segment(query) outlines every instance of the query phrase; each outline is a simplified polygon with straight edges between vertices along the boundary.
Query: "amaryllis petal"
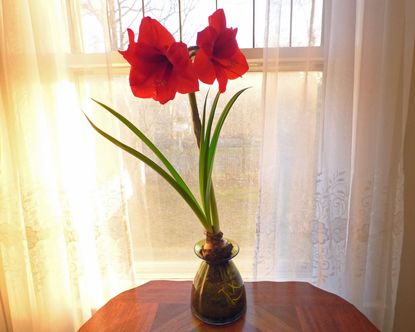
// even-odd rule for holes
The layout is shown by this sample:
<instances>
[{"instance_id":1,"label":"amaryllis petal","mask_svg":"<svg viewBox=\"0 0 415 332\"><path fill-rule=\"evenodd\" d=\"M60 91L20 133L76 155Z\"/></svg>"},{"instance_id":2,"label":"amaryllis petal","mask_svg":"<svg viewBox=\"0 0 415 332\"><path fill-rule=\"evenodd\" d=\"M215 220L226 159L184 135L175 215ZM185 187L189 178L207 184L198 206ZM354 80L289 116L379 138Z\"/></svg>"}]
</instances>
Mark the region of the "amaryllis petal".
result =
<instances>
[{"instance_id":1,"label":"amaryllis petal","mask_svg":"<svg viewBox=\"0 0 415 332\"><path fill-rule=\"evenodd\" d=\"M225 70L227 74L227 77L232 80L240 77L245 73L248 71L249 67L245 57L239 49L231 58L218 60L218 61Z\"/></svg>"},{"instance_id":2,"label":"amaryllis petal","mask_svg":"<svg viewBox=\"0 0 415 332\"><path fill-rule=\"evenodd\" d=\"M131 89L133 93L134 96L141 98L152 98L154 93L154 88L151 79L146 79L146 77L140 76L139 71L135 70L132 68L130 72L129 80Z\"/></svg>"},{"instance_id":3,"label":"amaryllis petal","mask_svg":"<svg viewBox=\"0 0 415 332\"><path fill-rule=\"evenodd\" d=\"M170 85L165 85L167 86L158 86L156 89L157 98L153 98L158 101L162 104L164 104L171 100L173 100L175 97L177 90L175 89Z\"/></svg>"},{"instance_id":4,"label":"amaryllis petal","mask_svg":"<svg viewBox=\"0 0 415 332\"><path fill-rule=\"evenodd\" d=\"M135 69L139 71L141 75L148 76L152 76L156 72L160 70L168 61L166 60L166 56L155 50L154 48L142 43L137 43L137 50L134 55L136 61L134 64Z\"/></svg>"},{"instance_id":5,"label":"amaryllis petal","mask_svg":"<svg viewBox=\"0 0 415 332\"><path fill-rule=\"evenodd\" d=\"M130 45L134 45L135 40L135 36L133 31L132 30L128 28L127 31L129 42Z\"/></svg>"},{"instance_id":6,"label":"amaryllis petal","mask_svg":"<svg viewBox=\"0 0 415 332\"><path fill-rule=\"evenodd\" d=\"M197 33L197 46L205 52L209 57L212 55L213 51L213 47L214 47L217 36L217 34L214 29L210 28L212 27L208 27L203 30Z\"/></svg>"},{"instance_id":7,"label":"amaryllis petal","mask_svg":"<svg viewBox=\"0 0 415 332\"><path fill-rule=\"evenodd\" d=\"M223 9L217 9L211 16L210 15L208 20L209 22L209 26L213 27L217 32L221 32L226 29L226 18Z\"/></svg>"},{"instance_id":8,"label":"amaryllis petal","mask_svg":"<svg viewBox=\"0 0 415 332\"><path fill-rule=\"evenodd\" d=\"M124 58L131 64L130 77L130 83L131 89L134 95L141 98L151 98L163 104L170 100L174 99L176 92L185 93L195 92L199 89L197 77L192 67L188 52L187 47L184 43L177 43L169 32L156 20L149 17L144 17L141 22L139 32L138 41L134 42L134 33L130 30L128 30L129 45L126 51L120 51Z\"/></svg>"},{"instance_id":9,"label":"amaryllis petal","mask_svg":"<svg viewBox=\"0 0 415 332\"><path fill-rule=\"evenodd\" d=\"M240 51L236 40L237 29L226 29L220 34L216 40L213 51L215 55L215 57L220 58L227 58L232 57L232 56L235 52Z\"/></svg>"},{"instance_id":10,"label":"amaryllis petal","mask_svg":"<svg viewBox=\"0 0 415 332\"><path fill-rule=\"evenodd\" d=\"M149 45L154 45L157 47L166 47L170 45L175 42L174 38L170 32L162 25L156 20L149 17L144 17L141 22L139 30L139 41L143 43L147 43Z\"/></svg>"},{"instance_id":11,"label":"amaryllis petal","mask_svg":"<svg viewBox=\"0 0 415 332\"><path fill-rule=\"evenodd\" d=\"M190 63L189 59L189 56L186 44L185 44L181 42L175 42L169 47L166 54L169 61L169 62L173 64L173 65L182 66L186 65L186 63Z\"/></svg>"},{"instance_id":12,"label":"amaryllis petal","mask_svg":"<svg viewBox=\"0 0 415 332\"><path fill-rule=\"evenodd\" d=\"M218 66L215 69L218 83L219 87L219 91L222 93L226 91L227 81L228 83L228 77L226 72L222 67Z\"/></svg>"},{"instance_id":13,"label":"amaryllis petal","mask_svg":"<svg viewBox=\"0 0 415 332\"><path fill-rule=\"evenodd\" d=\"M192 65L190 62L187 66L180 69L180 72L174 74L176 74L174 76L177 82L177 91L180 93L188 93L196 91L200 90L199 89L199 83L196 75Z\"/></svg>"},{"instance_id":14,"label":"amaryllis petal","mask_svg":"<svg viewBox=\"0 0 415 332\"><path fill-rule=\"evenodd\" d=\"M119 51L120 54L132 65L136 62L134 57L135 49L136 45L134 41L134 33L131 29L127 29L128 36L129 40L129 45L126 51Z\"/></svg>"},{"instance_id":15,"label":"amaryllis petal","mask_svg":"<svg viewBox=\"0 0 415 332\"><path fill-rule=\"evenodd\" d=\"M226 90L227 81L242 76L249 68L246 60L239 48L236 39L237 29L226 28L226 19L223 10L219 9L209 17L209 26L197 34L197 45L199 48L194 60L194 67L199 79L203 82L211 84L216 78L219 84L220 93Z\"/></svg>"},{"instance_id":16,"label":"amaryllis petal","mask_svg":"<svg viewBox=\"0 0 415 332\"><path fill-rule=\"evenodd\" d=\"M215 67L210 58L203 49L200 49L197 54L194 60L194 68L198 78L203 82L207 84L212 84L214 81L216 77L215 71Z\"/></svg>"}]
</instances>

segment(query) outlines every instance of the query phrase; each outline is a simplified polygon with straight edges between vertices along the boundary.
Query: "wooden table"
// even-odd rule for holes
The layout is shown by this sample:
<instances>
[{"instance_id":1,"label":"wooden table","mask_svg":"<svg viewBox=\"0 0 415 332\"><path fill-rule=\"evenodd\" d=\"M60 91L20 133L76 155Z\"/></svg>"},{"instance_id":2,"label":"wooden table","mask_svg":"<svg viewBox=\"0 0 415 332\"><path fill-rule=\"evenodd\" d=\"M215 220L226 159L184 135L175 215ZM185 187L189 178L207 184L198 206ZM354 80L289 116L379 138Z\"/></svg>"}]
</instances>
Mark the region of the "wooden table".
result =
<instances>
[{"instance_id":1,"label":"wooden table","mask_svg":"<svg viewBox=\"0 0 415 332\"><path fill-rule=\"evenodd\" d=\"M234 323L224 326L210 326L193 317L190 308L190 301L191 281L153 281L122 293L112 299L95 313L80 329L81 332L94 331L138 331L142 332L151 331L185 332L190 331L259 331L263 332L272 331L318 331L341 332L379 331L369 320L352 305L338 296L322 290L307 283L299 282L249 282L245 283L248 307L245 317Z\"/></svg>"}]
</instances>

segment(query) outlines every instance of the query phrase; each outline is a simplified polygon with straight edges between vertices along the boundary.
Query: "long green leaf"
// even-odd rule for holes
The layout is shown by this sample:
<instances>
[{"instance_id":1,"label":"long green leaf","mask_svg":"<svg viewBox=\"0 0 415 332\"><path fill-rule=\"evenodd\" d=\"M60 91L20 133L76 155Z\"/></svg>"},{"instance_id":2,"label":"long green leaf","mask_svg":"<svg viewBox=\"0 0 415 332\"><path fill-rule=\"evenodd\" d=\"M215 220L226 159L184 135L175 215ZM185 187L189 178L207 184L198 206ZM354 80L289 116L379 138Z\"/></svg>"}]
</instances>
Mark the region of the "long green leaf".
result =
<instances>
[{"instance_id":1,"label":"long green leaf","mask_svg":"<svg viewBox=\"0 0 415 332\"><path fill-rule=\"evenodd\" d=\"M248 89L248 87L237 92L228 102L220 116L215 128L212 138L210 142L207 160L206 168L205 173L206 171L206 181L207 181L205 189L205 197L210 197L212 179L213 163L217 145L220 133L226 119L233 105L237 99L244 91Z\"/></svg>"},{"instance_id":2,"label":"long green leaf","mask_svg":"<svg viewBox=\"0 0 415 332\"><path fill-rule=\"evenodd\" d=\"M209 118L206 130L206 135L205 140L209 142L210 142L211 129L212 127L215 114L218 102L220 96L220 92L218 92L215 97L215 98L211 107L211 112L210 110Z\"/></svg>"},{"instance_id":3,"label":"long green leaf","mask_svg":"<svg viewBox=\"0 0 415 332\"><path fill-rule=\"evenodd\" d=\"M145 134L138 129L135 125L122 115L113 109L106 105L94 99L91 99L96 103L105 109L118 119L125 125L150 148L153 152L166 167L170 173L181 187L182 187L196 204L199 205L199 204L191 191L185 182L173 166L159 149L153 144L149 138L147 138Z\"/></svg>"},{"instance_id":4,"label":"long green leaf","mask_svg":"<svg viewBox=\"0 0 415 332\"><path fill-rule=\"evenodd\" d=\"M202 188L203 192L202 199L203 204L205 213L208 221L212 224L211 215L211 201L210 190L207 190L208 183L207 179L208 171L208 158L210 146L210 141L211 131L216 110L218 102L220 96L220 92L218 92L215 97L211 107L207 127L206 125L206 130L204 142L205 147L203 153L203 159L201 160L203 169L203 184Z\"/></svg>"},{"instance_id":5,"label":"long green leaf","mask_svg":"<svg viewBox=\"0 0 415 332\"><path fill-rule=\"evenodd\" d=\"M204 199L204 175L205 163L204 159L206 155L205 150L206 150L205 137L206 115L206 110L207 102L209 91L208 91L205 97L202 116L201 131L200 136L199 157L199 183L200 197L203 205Z\"/></svg>"},{"instance_id":6,"label":"long green leaf","mask_svg":"<svg viewBox=\"0 0 415 332\"><path fill-rule=\"evenodd\" d=\"M85 115L88 121L95 130L101 135L114 144L143 162L149 166L161 176L179 193L194 212L206 230L211 231L211 225L207 221L205 216L203 212L197 204L195 204L193 200L185 190L177 183L173 177L169 175L166 171L148 157L138 151L123 143L119 141L96 126L89 118L85 113Z\"/></svg>"},{"instance_id":7,"label":"long green leaf","mask_svg":"<svg viewBox=\"0 0 415 332\"><path fill-rule=\"evenodd\" d=\"M220 231L219 220L218 212L215 194L213 183L212 181L211 183L210 198L211 216L211 224L213 227L213 232L216 233Z\"/></svg>"}]
</instances>

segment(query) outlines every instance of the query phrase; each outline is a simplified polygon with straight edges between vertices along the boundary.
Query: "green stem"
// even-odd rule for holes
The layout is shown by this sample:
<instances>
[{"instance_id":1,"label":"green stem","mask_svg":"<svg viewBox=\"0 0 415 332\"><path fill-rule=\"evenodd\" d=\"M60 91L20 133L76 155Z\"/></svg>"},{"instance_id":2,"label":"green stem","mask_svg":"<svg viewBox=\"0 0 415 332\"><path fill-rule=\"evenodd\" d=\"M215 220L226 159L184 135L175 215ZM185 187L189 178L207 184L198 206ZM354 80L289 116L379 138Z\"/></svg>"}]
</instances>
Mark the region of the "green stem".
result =
<instances>
[{"instance_id":1,"label":"green stem","mask_svg":"<svg viewBox=\"0 0 415 332\"><path fill-rule=\"evenodd\" d=\"M193 92L188 94L190 106L191 106L191 110L193 126L194 133L196 138L198 147L200 148L201 130L201 121L199 115L197 103L195 93Z\"/></svg>"}]
</instances>

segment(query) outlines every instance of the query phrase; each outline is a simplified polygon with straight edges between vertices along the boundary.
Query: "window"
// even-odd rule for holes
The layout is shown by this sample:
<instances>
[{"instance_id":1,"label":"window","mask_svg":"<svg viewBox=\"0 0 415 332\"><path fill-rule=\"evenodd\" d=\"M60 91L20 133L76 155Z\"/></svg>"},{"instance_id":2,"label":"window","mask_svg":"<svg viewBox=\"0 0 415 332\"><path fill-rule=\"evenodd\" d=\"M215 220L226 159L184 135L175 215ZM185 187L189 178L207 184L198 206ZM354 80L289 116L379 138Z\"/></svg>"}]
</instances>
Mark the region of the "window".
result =
<instances>
[{"instance_id":1,"label":"window","mask_svg":"<svg viewBox=\"0 0 415 332\"><path fill-rule=\"evenodd\" d=\"M253 273L251 264L255 246L256 215L258 202L258 174L262 136L262 128L260 108L261 100L262 69L265 1L245 0L210 1L200 0L178 1L148 0L109 0L105 1L79 0L79 7L68 7L73 52L68 56L68 64L72 69L74 81L78 84L79 97L85 101L86 110L93 106L87 101L92 97L112 105L132 121L155 142L177 168L193 190L197 194L197 151L190 120L190 112L186 95L178 95L174 101L162 106L150 100L140 100L132 96L129 90L128 78L129 66L115 50L127 48L126 29L130 28L137 32L140 18L144 14L158 19L172 32L177 40L181 38L189 45L195 44L196 33L207 25L207 17L217 6L225 9L229 26L238 27L238 41L250 63L250 71L243 78L229 83L228 92L222 99L223 104L235 91L248 86L252 87L236 104L222 134L215 164L214 179L222 228L226 236L235 239L243 249L239 255L238 266L247 279ZM118 185L128 197L128 207L108 204L108 220L117 215L117 209L126 208L131 219L130 225L136 246L133 253L139 278L161 278L160 271L166 272L165 277L175 277L173 271L180 271L180 277L193 277L198 262L189 249L198 239L203 237L202 229L196 218L178 195L154 172L132 157L122 154L124 167L121 178L108 181L103 190L111 191ZM321 85L322 57L322 26L323 0L290 0L277 2L282 8L279 43L270 46L280 46L279 80L283 82L280 103L285 107L296 107L296 88L306 80L315 105L309 107L317 107ZM117 135L126 143L148 152L142 145L120 128ZM118 153L103 142L105 153ZM201 85L200 106L207 89Z\"/></svg>"}]
</instances>

